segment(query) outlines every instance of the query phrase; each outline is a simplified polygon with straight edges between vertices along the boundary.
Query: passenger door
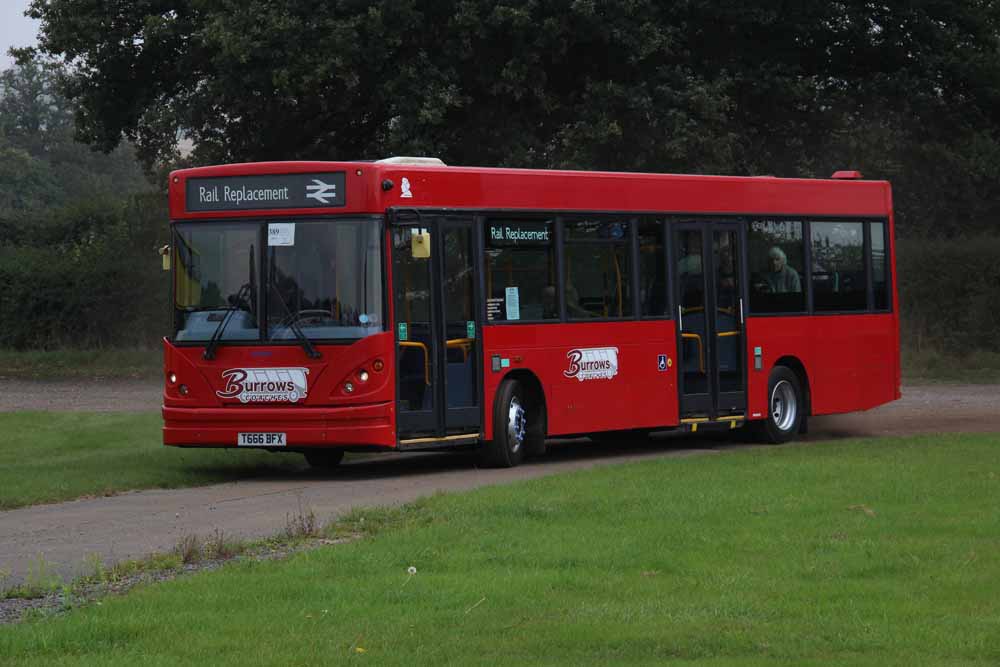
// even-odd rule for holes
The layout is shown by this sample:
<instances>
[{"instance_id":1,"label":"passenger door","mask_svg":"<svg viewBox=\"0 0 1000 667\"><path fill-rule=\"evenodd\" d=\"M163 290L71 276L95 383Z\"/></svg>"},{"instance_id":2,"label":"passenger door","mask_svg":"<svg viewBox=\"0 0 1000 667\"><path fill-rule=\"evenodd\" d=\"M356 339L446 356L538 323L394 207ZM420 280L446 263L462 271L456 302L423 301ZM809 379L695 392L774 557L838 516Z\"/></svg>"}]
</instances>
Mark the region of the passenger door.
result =
<instances>
[{"instance_id":1,"label":"passenger door","mask_svg":"<svg viewBox=\"0 0 1000 667\"><path fill-rule=\"evenodd\" d=\"M471 218L424 215L417 221L409 220L392 225L392 276L397 354L397 373L398 435L401 445L422 446L468 440L478 436L480 426L481 380L480 326L477 318L480 286L475 229Z\"/></svg>"},{"instance_id":2,"label":"passenger door","mask_svg":"<svg viewBox=\"0 0 1000 667\"><path fill-rule=\"evenodd\" d=\"M683 223L674 226L673 246L678 327L679 389L681 417L706 417L713 418L744 414L746 402L746 373L744 319L744 285L742 260L743 232L739 223L710 222L706 223Z\"/></svg>"}]
</instances>

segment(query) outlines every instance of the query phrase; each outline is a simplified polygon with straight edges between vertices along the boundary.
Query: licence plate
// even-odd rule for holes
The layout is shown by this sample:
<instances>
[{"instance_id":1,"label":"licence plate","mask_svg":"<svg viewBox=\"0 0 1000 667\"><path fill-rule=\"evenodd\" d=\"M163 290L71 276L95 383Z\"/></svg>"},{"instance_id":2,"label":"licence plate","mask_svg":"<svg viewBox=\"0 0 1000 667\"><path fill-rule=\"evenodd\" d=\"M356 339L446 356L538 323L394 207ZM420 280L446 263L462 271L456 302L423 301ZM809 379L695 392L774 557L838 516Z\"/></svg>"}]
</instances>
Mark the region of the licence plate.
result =
<instances>
[{"instance_id":1,"label":"licence plate","mask_svg":"<svg viewBox=\"0 0 1000 667\"><path fill-rule=\"evenodd\" d=\"M286 433L248 433L242 432L238 433L237 446L244 447L286 447Z\"/></svg>"}]
</instances>

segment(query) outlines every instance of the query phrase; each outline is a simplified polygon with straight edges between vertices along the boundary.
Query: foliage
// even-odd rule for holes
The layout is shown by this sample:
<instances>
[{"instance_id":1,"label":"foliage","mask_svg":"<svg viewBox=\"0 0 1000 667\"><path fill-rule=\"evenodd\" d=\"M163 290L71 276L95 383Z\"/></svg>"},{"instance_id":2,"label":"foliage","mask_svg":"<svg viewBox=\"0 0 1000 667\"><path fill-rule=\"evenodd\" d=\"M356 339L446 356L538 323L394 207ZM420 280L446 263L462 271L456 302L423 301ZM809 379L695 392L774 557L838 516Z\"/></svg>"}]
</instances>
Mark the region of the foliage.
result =
<instances>
[{"instance_id":1,"label":"foliage","mask_svg":"<svg viewBox=\"0 0 1000 667\"><path fill-rule=\"evenodd\" d=\"M151 227L140 245L122 245L122 217L91 215L112 199L140 188L131 146L151 173L175 164L286 159L366 158L393 154L435 154L449 163L826 177L836 168L851 167L893 183L898 235L905 240L991 233L1000 204L1000 5L982 0L905 1L888 5L851 0L751 6L734 0L679 2L583 0L443 0L292 0L140 0L105 4L85 0L32 0L29 13L41 21L40 54L20 50L18 65L0 78L0 195L0 272L15 283L18 296L7 296L0 317L22 319L19 333L3 334L0 345L49 346L69 341L86 344L150 342L167 328L143 325L166 318L156 307L166 290L140 292L155 284ZM926 273L901 261L903 311L922 336L985 341L974 333L994 322L987 311L1000 289L975 275L957 277L968 262L951 269L958 292L979 315L957 314L964 327L951 329L934 321L926 304L941 303ZM108 163L67 139L73 130L86 144L114 154ZM77 314L97 307L100 314L80 339ZM195 152L184 160L179 155L178 138L191 139ZM69 294L75 283L90 293ZM66 317L49 312L66 304ZM58 274L64 263L73 277Z\"/></svg>"},{"instance_id":2,"label":"foliage","mask_svg":"<svg viewBox=\"0 0 1000 667\"><path fill-rule=\"evenodd\" d=\"M977 349L996 350L996 334L1000 328L1000 272L1000 235L959 238L952 243L913 239L899 242L897 252L903 342L921 351L925 347L937 348L949 357L962 357Z\"/></svg>"},{"instance_id":3,"label":"foliage","mask_svg":"<svg viewBox=\"0 0 1000 667\"><path fill-rule=\"evenodd\" d=\"M27 349L47 349L63 346L85 347L153 345L166 329L169 318L162 298L170 289L153 250L167 239L166 208L160 195L149 195L123 200L100 200L78 204L52 212L35 224L27 214L5 230L10 244L0 246L0 322L0 347Z\"/></svg>"},{"instance_id":4,"label":"foliage","mask_svg":"<svg viewBox=\"0 0 1000 667\"><path fill-rule=\"evenodd\" d=\"M95 3L90 0L32 0L30 15L42 21L40 49L69 66L62 88L76 106L79 137L102 150L112 150L124 137L135 143L145 164L176 161L178 135L194 140L194 163L288 159L360 158L391 154L433 154L457 164L823 176L848 165L896 182L903 232L934 230L941 234L1000 213L1000 187L991 176L1000 162L1000 58L997 48L1000 6L983 0L907 1L886 5L855 0L750 6L733 0L682 2L579 0L453 0L297 1L277 4L268 0L144 0L128 3Z\"/></svg>"},{"instance_id":5,"label":"foliage","mask_svg":"<svg viewBox=\"0 0 1000 667\"><path fill-rule=\"evenodd\" d=\"M0 186L0 225L10 226L24 223L18 216L27 211L52 210L84 199L91 200L102 196L116 198L149 189L129 147L121 146L110 155L102 155L86 145L75 141L72 109L68 100L59 93L56 85L63 69L52 61L22 55L14 66L0 73Z\"/></svg>"},{"instance_id":6,"label":"foliage","mask_svg":"<svg viewBox=\"0 0 1000 667\"><path fill-rule=\"evenodd\" d=\"M62 69L52 61L22 56L16 65L0 74L0 286L0 347L45 349L64 345L84 346L153 344L165 330L166 318L161 295L166 292L166 281L158 272L154 246L166 238L166 208L162 197L138 194L149 190L129 147L121 147L108 157L74 141L72 110L55 85Z\"/></svg>"}]
</instances>

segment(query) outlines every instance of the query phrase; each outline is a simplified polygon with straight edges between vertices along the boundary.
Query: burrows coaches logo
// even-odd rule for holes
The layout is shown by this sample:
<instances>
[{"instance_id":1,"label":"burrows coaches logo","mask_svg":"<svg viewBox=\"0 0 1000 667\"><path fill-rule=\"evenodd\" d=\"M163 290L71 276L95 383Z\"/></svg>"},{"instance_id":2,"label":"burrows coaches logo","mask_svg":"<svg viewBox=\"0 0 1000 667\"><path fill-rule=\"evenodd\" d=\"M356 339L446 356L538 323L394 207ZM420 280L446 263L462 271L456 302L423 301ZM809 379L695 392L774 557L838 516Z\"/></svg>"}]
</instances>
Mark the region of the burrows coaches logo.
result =
<instances>
[{"instance_id":1,"label":"burrows coaches logo","mask_svg":"<svg viewBox=\"0 0 1000 667\"><path fill-rule=\"evenodd\" d=\"M564 376L568 378L575 378L580 381L599 379L610 379L617 375L618 369L618 347L604 347L602 348L580 348L571 350L566 354L569 361L568 369L564 371Z\"/></svg>"},{"instance_id":2,"label":"burrows coaches logo","mask_svg":"<svg viewBox=\"0 0 1000 667\"><path fill-rule=\"evenodd\" d=\"M307 396L307 380L308 368L238 368L225 370L222 374L227 383L224 391L217 391L217 396L224 399L238 399L241 403L262 402L287 402L294 403Z\"/></svg>"}]
</instances>

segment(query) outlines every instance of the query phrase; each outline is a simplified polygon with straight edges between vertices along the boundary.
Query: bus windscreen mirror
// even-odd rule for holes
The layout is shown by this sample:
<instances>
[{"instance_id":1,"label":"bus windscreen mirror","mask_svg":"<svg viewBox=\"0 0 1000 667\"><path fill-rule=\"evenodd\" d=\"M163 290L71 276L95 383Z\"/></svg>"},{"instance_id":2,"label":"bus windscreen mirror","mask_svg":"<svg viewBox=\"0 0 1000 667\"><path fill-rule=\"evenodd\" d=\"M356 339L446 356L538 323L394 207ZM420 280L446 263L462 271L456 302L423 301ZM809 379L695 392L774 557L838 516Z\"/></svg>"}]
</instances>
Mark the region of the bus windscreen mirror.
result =
<instances>
[{"instance_id":1,"label":"bus windscreen mirror","mask_svg":"<svg viewBox=\"0 0 1000 667\"><path fill-rule=\"evenodd\" d=\"M158 254L162 255L161 256L162 262L162 271L170 271L170 245L165 245L158 250Z\"/></svg>"},{"instance_id":2,"label":"bus windscreen mirror","mask_svg":"<svg viewBox=\"0 0 1000 667\"><path fill-rule=\"evenodd\" d=\"M425 259L430 258L431 254L430 243L430 233L425 230L413 230L411 238L411 254L414 259Z\"/></svg>"}]
</instances>

